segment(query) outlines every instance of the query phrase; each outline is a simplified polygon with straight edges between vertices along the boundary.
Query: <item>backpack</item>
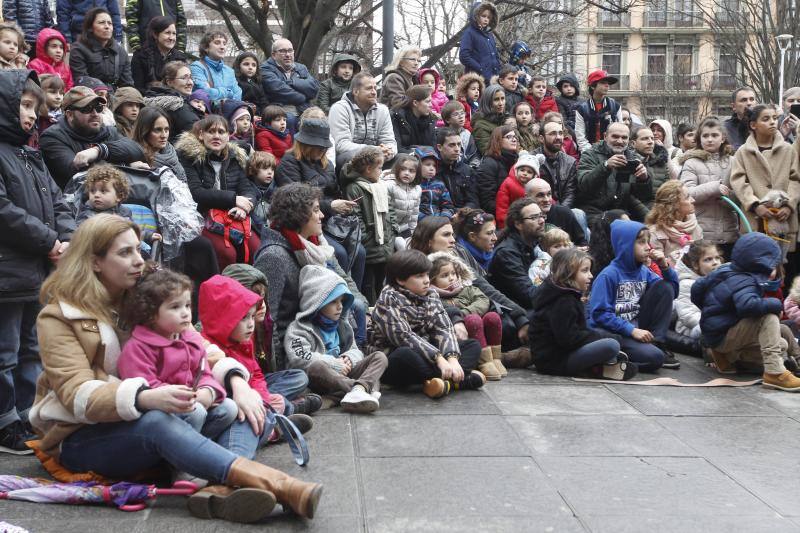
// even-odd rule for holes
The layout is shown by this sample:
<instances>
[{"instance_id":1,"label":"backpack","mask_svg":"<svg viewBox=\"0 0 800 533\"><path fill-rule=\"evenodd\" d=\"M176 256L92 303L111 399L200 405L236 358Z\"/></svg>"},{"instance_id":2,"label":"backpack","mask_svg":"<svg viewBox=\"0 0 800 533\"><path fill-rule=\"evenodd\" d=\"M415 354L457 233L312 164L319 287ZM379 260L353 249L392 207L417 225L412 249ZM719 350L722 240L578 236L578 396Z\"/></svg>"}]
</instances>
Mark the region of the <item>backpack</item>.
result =
<instances>
[{"instance_id":1,"label":"backpack","mask_svg":"<svg viewBox=\"0 0 800 533\"><path fill-rule=\"evenodd\" d=\"M252 233L251 220L249 216L242 220L234 220L225 209L210 209L206 217L205 229L211 233L223 235L226 248L232 245L237 246L244 246L244 262L249 263L249 248L248 243Z\"/></svg>"}]
</instances>

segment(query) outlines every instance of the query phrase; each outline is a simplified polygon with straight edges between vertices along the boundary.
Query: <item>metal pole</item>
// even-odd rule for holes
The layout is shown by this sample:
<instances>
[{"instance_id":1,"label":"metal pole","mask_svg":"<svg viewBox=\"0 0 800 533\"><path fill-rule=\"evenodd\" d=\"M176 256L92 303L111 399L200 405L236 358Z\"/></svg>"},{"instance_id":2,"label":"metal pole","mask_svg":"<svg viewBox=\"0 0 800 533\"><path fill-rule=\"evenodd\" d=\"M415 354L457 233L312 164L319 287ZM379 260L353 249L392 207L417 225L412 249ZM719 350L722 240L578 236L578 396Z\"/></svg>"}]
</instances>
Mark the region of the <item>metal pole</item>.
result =
<instances>
[{"instance_id":1,"label":"metal pole","mask_svg":"<svg viewBox=\"0 0 800 533\"><path fill-rule=\"evenodd\" d=\"M394 0L383 0L382 15L383 13L383 26L382 61L384 68L391 63L394 53Z\"/></svg>"},{"instance_id":2,"label":"metal pole","mask_svg":"<svg viewBox=\"0 0 800 533\"><path fill-rule=\"evenodd\" d=\"M784 70L785 50L784 48L780 48L781 57L780 62L780 72L779 93L777 102L780 109L785 112L783 109L783 103L782 99L784 90Z\"/></svg>"}]
</instances>

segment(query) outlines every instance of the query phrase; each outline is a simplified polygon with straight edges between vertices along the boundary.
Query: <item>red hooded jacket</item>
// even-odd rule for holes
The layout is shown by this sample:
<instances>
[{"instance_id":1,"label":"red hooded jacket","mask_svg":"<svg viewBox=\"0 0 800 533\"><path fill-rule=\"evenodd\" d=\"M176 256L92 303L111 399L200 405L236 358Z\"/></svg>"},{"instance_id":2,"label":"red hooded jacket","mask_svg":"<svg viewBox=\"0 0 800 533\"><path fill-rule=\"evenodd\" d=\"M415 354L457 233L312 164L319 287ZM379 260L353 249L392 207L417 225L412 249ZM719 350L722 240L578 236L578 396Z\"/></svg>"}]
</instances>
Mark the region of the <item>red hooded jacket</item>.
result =
<instances>
[{"instance_id":1,"label":"red hooded jacket","mask_svg":"<svg viewBox=\"0 0 800 533\"><path fill-rule=\"evenodd\" d=\"M287 131L281 134L272 129L261 124L257 124L254 129L255 131L255 147L257 151L263 151L271 153L276 157L276 164L279 164L281 159L287 151L291 149L293 145L293 136Z\"/></svg>"},{"instance_id":2,"label":"red hooded jacket","mask_svg":"<svg viewBox=\"0 0 800 533\"><path fill-rule=\"evenodd\" d=\"M525 187L518 180L513 166L507 177L500 185L496 198L496 222L498 230L504 228L508 210L511 204L516 200L525 196Z\"/></svg>"},{"instance_id":3,"label":"red hooded jacket","mask_svg":"<svg viewBox=\"0 0 800 533\"><path fill-rule=\"evenodd\" d=\"M259 295L247 289L234 279L219 275L215 275L200 285L198 307L203 337L218 346L225 354L241 363L250 373L249 385L261 395L264 402L270 402L270 397L265 378L255 357L252 337L244 342L233 342L229 340L231 334L253 305L259 304L262 299Z\"/></svg>"},{"instance_id":4,"label":"red hooded jacket","mask_svg":"<svg viewBox=\"0 0 800 533\"><path fill-rule=\"evenodd\" d=\"M547 90L541 101L537 102L530 91L526 96L525 99L532 107L534 116L537 121L542 119L546 113L551 111L560 112L556 101L551 91Z\"/></svg>"},{"instance_id":5,"label":"red hooded jacket","mask_svg":"<svg viewBox=\"0 0 800 533\"><path fill-rule=\"evenodd\" d=\"M45 28L40 31L37 37L36 44L36 57L28 63L28 67L40 74L54 74L60 76L64 82L65 86L65 92L72 88L74 84L70 67L64 60L56 62L46 54L46 47L48 42L52 39L57 39L61 41L64 47L64 58L66 58L69 50L69 46L65 38L59 31L49 28Z\"/></svg>"}]
</instances>

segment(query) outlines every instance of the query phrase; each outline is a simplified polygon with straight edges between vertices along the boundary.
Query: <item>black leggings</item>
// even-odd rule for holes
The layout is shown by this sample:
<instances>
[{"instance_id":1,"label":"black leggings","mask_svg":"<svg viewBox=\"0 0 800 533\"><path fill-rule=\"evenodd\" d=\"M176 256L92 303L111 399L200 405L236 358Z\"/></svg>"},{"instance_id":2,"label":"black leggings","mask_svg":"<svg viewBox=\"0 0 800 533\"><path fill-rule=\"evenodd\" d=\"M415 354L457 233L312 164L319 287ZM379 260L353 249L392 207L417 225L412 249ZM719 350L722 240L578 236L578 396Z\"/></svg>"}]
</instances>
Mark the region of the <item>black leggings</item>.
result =
<instances>
[{"instance_id":1,"label":"black leggings","mask_svg":"<svg viewBox=\"0 0 800 533\"><path fill-rule=\"evenodd\" d=\"M388 366L381 379L382 382L395 386L406 386L420 384L429 379L442 376L440 370L429 358L409 347L400 347L393 350L388 356ZM473 338L458 342L461 354L459 361L466 375L476 367L480 356L481 347L478 341Z\"/></svg>"}]
</instances>

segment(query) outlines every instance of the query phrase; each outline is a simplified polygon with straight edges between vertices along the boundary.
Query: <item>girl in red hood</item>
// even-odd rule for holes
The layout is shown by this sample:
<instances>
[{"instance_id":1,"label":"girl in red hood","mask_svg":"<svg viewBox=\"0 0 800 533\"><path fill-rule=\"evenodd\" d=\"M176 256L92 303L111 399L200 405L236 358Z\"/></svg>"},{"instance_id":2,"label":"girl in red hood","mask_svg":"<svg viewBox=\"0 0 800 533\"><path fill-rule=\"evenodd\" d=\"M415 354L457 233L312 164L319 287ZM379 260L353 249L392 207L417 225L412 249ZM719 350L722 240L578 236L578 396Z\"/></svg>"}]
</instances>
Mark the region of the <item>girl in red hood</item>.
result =
<instances>
[{"instance_id":1,"label":"girl in red hood","mask_svg":"<svg viewBox=\"0 0 800 533\"><path fill-rule=\"evenodd\" d=\"M69 46L65 38L59 31L49 28L45 28L40 31L37 37L36 44L36 57L28 63L28 67L40 74L55 74L63 79L65 87L65 92L70 90L74 84L71 70L68 64L64 60L69 50Z\"/></svg>"}]
</instances>

